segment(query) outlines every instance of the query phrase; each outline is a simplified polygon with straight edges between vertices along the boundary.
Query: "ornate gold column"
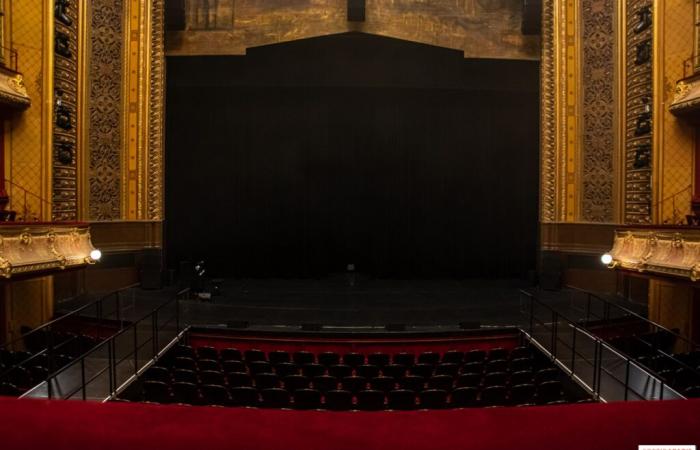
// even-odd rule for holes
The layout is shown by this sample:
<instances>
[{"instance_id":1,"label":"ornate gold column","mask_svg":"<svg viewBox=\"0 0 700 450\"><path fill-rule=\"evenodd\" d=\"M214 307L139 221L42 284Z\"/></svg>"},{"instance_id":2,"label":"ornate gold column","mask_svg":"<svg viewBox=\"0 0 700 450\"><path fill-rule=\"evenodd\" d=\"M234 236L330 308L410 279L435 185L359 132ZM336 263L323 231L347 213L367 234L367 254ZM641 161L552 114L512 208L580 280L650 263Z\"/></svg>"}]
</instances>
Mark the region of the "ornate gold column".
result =
<instances>
[{"instance_id":1,"label":"ornate gold column","mask_svg":"<svg viewBox=\"0 0 700 450\"><path fill-rule=\"evenodd\" d=\"M163 0L129 0L127 4L127 27L126 32L128 53L126 62L124 87L126 95L125 115L126 123L125 129L126 145L124 158L123 193L125 200L124 220L162 220L162 167L163 83L163 12Z\"/></svg>"},{"instance_id":2,"label":"ornate gold column","mask_svg":"<svg viewBox=\"0 0 700 450\"><path fill-rule=\"evenodd\" d=\"M578 218L578 137L579 95L577 88L579 63L578 34L578 0L544 0L543 5L542 102L542 140L541 161L542 167L541 216L542 222L573 222Z\"/></svg>"}]
</instances>

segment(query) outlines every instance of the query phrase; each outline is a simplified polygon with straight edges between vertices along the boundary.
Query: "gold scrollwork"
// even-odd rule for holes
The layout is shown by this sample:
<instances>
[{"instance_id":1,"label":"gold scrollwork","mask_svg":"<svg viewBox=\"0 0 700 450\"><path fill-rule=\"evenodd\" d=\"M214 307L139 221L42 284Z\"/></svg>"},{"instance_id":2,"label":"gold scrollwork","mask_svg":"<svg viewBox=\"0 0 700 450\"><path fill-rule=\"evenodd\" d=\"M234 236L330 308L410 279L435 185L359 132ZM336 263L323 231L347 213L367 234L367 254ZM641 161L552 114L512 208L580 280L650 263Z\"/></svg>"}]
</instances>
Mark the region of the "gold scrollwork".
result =
<instances>
[{"instance_id":1,"label":"gold scrollwork","mask_svg":"<svg viewBox=\"0 0 700 450\"><path fill-rule=\"evenodd\" d=\"M11 88L16 92L23 96L27 96L28 94L23 78L21 74L17 74L17 75L8 79L8 83Z\"/></svg>"},{"instance_id":2,"label":"gold scrollwork","mask_svg":"<svg viewBox=\"0 0 700 450\"><path fill-rule=\"evenodd\" d=\"M674 94L674 98L673 102L674 104L679 102L686 98L689 94L693 85L683 81L679 81L676 86Z\"/></svg>"}]
</instances>

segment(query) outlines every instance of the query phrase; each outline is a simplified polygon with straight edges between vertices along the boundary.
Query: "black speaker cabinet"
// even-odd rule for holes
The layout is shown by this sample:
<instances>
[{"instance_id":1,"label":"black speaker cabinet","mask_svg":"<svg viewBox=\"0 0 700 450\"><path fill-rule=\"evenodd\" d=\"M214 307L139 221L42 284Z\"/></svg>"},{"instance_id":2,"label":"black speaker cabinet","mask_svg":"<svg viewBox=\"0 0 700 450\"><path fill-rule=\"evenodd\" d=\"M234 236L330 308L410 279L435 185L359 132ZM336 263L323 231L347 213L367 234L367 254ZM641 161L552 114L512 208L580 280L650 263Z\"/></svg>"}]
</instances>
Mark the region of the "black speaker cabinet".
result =
<instances>
[{"instance_id":1,"label":"black speaker cabinet","mask_svg":"<svg viewBox=\"0 0 700 450\"><path fill-rule=\"evenodd\" d=\"M523 0L523 11L521 29L523 35L537 35L541 34L542 20L542 0Z\"/></svg>"},{"instance_id":2,"label":"black speaker cabinet","mask_svg":"<svg viewBox=\"0 0 700 450\"><path fill-rule=\"evenodd\" d=\"M347 17L348 21L353 22L361 22L365 21L365 4L365 0L348 0L347 7Z\"/></svg>"},{"instance_id":3,"label":"black speaker cabinet","mask_svg":"<svg viewBox=\"0 0 700 450\"><path fill-rule=\"evenodd\" d=\"M541 258L539 280L540 287L545 290L560 290L561 288L563 275L563 263L561 255L557 252L543 251L541 254Z\"/></svg>"},{"instance_id":4,"label":"black speaker cabinet","mask_svg":"<svg viewBox=\"0 0 700 450\"><path fill-rule=\"evenodd\" d=\"M137 266L140 284L143 289L160 289L162 286L162 282L163 260L162 249L158 248L145 248L138 255Z\"/></svg>"},{"instance_id":5,"label":"black speaker cabinet","mask_svg":"<svg viewBox=\"0 0 700 450\"><path fill-rule=\"evenodd\" d=\"M186 26L185 5L185 0L167 0L165 3L165 27L167 31L184 31Z\"/></svg>"}]
</instances>

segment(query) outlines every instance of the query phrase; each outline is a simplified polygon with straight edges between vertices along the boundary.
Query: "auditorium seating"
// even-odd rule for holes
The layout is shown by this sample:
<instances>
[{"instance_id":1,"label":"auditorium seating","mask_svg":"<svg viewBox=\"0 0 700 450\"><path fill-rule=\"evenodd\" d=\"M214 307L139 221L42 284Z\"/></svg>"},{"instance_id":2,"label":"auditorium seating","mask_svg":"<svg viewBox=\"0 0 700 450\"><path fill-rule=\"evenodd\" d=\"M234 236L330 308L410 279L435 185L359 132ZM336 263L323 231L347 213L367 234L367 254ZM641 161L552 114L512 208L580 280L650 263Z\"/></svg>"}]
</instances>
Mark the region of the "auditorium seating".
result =
<instances>
[{"instance_id":1,"label":"auditorium seating","mask_svg":"<svg viewBox=\"0 0 700 450\"><path fill-rule=\"evenodd\" d=\"M545 405L580 400L567 398L559 371L529 347L501 348L468 351L450 350L443 353L428 351L415 354L408 352L385 353L323 352L273 350L267 352L251 348L245 350L204 346L195 348L185 345L177 345L142 375L138 400L159 403L178 403L192 405L246 406L268 408L319 409L336 411L353 410L371 411L536 405Z\"/></svg>"},{"instance_id":2,"label":"auditorium seating","mask_svg":"<svg viewBox=\"0 0 700 450\"><path fill-rule=\"evenodd\" d=\"M627 354L656 374L677 391L687 397L697 397L700 390L700 350L677 354L672 353L675 336L667 331L662 330L657 332L637 335L612 337L609 341L611 345ZM663 350L663 354L654 349Z\"/></svg>"},{"instance_id":3,"label":"auditorium seating","mask_svg":"<svg viewBox=\"0 0 700 450\"><path fill-rule=\"evenodd\" d=\"M92 336L69 333L51 333L50 337L53 345L53 360L49 358L46 339L50 338L48 333L44 333L40 343L36 336L29 342L25 342L25 346L33 351L0 349L0 395L11 396L18 396L40 383L46 380L50 373L51 369L55 372L97 345L101 340Z\"/></svg>"}]
</instances>

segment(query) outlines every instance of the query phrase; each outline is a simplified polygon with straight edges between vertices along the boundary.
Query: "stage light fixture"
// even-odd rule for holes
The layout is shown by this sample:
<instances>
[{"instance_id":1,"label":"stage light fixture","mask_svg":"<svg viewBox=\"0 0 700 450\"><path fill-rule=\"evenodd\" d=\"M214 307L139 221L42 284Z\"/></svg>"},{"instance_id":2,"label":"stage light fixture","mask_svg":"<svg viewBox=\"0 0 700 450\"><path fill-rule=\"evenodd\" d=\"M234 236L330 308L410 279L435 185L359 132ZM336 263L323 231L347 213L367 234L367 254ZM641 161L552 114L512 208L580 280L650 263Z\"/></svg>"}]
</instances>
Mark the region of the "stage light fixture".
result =
<instances>
[{"instance_id":1,"label":"stage light fixture","mask_svg":"<svg viewBox=\"0 0 700 450\"><path fill-rule=\"evenodd\" d=\"M613 261L613 256L607 253L601 256L601 262L606 265L610 265Z\"/></svg>"},{"instance_id":2,"label":"stage light fixture","mask_svg":"<svg viewBox=\"0 0 700 450\"><path fill-rule=\"evenodd\" d=\"M90 258L95 261L99 261L100 260L102 256L102 252L98 249L95 249L90 252Z\"/></svg>"}]
</instances>

